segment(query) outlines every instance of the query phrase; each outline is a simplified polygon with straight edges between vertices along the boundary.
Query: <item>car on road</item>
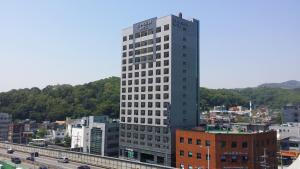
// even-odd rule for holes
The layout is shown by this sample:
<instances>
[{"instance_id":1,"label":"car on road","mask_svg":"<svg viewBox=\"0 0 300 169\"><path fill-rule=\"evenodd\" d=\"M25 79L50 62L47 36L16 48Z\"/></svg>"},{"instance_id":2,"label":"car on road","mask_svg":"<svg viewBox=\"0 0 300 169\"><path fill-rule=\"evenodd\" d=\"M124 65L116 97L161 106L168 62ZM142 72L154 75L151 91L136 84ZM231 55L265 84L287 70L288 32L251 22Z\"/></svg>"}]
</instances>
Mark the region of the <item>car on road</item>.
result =
<instances>
[{"instance_id":1,"label":"car on road","mask_svg":"<svg viewBox=\"0 0 300 169\"><path fill-rule=\"evenodd\" d=\"M45 166L40 166L39 169L49 169Z\"/></svg>"},{"instance_id":2,"label":"car on road","mask_svg":"<svg viewBox=\"0 0 300 169\"><path fill-rule=\"evenodd\" d=\"M82 165L82 166L77 167L77 169L90 169L90 167L86 165Z\"/></svg>"},{"instance_id":3,"label":"car on road","mask_svg":"<svg viewBox=\"0 0 300 169\"><path fill-rule=\"evenodd\" d=\"M37 152L32 152L31 155L33 157L39 157L39 153Z\"/></svg>"},{"instance_id":4,"label":"car on road","mask_svg":"<svg viewBox=\"0 0 300 169\"><path fill-rule=\"evenodd\" d=\"M7 151L8 154L13 154L14 152L15 151L11 148L10 147Z\"/></svg>"},{"instance_id":5,"label":"car on road","mask_svg":"<svg viewBox=\"0 0 300 169\"><path fill-rule=\"evenodd\" d=\"M27 156L26 160L31 161L35 161L34 157L32 156L28 157Z\"/></svg>"},{"instance_id":6,"label":"car on road","mask_svg":"<svg viewBox=\"0 0 300 169\"><path fill-rule=\"evenodd\" d=\"M65 163L69 163L69 159L65 157L60 157L59 159L58 157L58 162Z\"/></svg>"},{"instance_id":7,"label":"car on road","mask_svg":"<svg viewBox=\"0 0 300 169\"><path fill-rule=\"evenodd\" d=\"M11 163L12 162L16 164L21 164L21 162L20 158L16 157L12 157L11 159Z\"/></svg>"}]
</instances>

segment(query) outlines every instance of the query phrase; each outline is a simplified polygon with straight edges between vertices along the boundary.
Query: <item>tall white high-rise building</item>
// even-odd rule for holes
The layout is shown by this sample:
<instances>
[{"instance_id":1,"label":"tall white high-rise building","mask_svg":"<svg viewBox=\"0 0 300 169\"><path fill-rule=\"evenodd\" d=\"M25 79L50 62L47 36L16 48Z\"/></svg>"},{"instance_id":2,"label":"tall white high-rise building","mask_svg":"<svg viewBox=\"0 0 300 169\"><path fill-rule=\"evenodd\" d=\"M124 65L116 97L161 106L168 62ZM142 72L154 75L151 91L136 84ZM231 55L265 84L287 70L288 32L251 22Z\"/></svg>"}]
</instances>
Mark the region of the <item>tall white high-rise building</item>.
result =
<instances>
[{"instance_id":1,"label":"tall white high-rise building","mask_svg":"<svg viewBox=\"0 0 300 169\"><path fill-rule=\"evenodd\" d=\"M165 165L175 165L175 130L179 128L196 126L199 118L198 108L199 68L199 21L195 19L187 20L182 18L182 13L177 16L171 15L159 18L153 18L134 24L130 27L123 29L122 48L122 63L120 117L120 150L119 154L121 158L126 158L140 161Z\"/></svg>"}]
</instances>

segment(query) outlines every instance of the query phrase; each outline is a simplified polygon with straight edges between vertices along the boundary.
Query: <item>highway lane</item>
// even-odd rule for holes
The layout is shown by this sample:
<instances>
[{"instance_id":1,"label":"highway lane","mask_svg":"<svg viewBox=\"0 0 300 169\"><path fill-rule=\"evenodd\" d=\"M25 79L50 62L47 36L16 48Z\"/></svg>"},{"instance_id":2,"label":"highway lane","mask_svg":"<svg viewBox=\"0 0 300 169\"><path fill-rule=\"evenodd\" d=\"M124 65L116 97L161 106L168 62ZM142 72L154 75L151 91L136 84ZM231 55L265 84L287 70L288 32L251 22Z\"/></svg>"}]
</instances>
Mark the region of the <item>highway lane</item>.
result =
<instances>
[{"instance_id":1,"label":"highway lane","mask_svg":"<svg viewBox=\"0 0 300 169\"><path fill-rule=\"evenodd\" d=\"M78 163L74 162L64 163L60 163L56 160L58 159L42 156L38 157L35 157L35 159L36 161L44 164L47 165L57 166L57 169L77 169L77 167L83 165L83 164ZM9 155L13 157L18 157L22 159L25 159L31 155L29 153L25 153L16 151L12 154ZM7 150L5 149L0 149L0 154L7 154ZM103 169L103 168L91 166L90 165L91 169ZM30 162L29 160L28 162Z\"/></svg>"},{"instance_id":2,"label":"highway lane","mask_svg":"<svg viewBox=\"0 0 300 169\"><path fill-rule=\"evenodd\" d=\"M24 168L25 167L27 169L34 169L34 166L31 164L25 163L20 164L22 165L15 165L17 166L21 166L19 167ZM0 157L0 161L4 162L7 161L7 162L11 162L11 159L6 157ZM35 167L36 169L39 167Z\"/></svg>"}]
</instances>

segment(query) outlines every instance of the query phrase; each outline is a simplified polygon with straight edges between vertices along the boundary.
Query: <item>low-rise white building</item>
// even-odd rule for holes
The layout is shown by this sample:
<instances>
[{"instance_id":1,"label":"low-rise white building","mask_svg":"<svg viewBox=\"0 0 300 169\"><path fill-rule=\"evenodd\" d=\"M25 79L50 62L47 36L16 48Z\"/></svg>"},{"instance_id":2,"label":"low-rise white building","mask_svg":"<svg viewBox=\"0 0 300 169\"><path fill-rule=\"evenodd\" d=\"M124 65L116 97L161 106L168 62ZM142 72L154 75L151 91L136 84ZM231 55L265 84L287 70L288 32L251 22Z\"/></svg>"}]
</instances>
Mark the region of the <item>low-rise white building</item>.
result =
<instances>
[{"instance_id":1,"label":"low-rise white building","mask_svg":"<svg viewBox=\"0 0 300 169\"><path fill-rule=\"evenodd\" d=\"M88 153L109 156L118 156L119 140L119 125L118 121L113 120L105 116L90 116L88 117L83 117L82 119L70 120L72 119L67 119L68 122L66 132L71 138L71 149Z\"/></svg>"}]
</instances>

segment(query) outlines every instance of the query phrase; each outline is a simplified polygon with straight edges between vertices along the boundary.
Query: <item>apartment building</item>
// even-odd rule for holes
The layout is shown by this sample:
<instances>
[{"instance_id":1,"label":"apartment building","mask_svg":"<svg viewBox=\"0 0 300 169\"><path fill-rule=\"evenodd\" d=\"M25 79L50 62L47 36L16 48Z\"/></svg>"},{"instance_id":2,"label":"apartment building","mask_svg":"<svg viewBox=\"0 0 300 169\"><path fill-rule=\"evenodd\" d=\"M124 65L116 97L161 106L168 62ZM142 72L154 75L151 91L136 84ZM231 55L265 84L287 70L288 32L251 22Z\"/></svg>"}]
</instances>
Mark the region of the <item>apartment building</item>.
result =
<instances>
[{"instance_id":1,"label":"apartment building","mask_svg":"<svg viewBox=\"0 0 300 169\"><path fill-rule=\"evenodd\" d=\"M172 15L159 18L153 18L140 22L136 23L122 31L122 56L121 71L120 136L120 149L119 154L121 158L159 164L175 166L175 132L176 128L191 126L196 126L199 120L198 107L199 69L199 21L195 19L183 19L181 12L178 16Z\"/></svg>"}]
</instances>

